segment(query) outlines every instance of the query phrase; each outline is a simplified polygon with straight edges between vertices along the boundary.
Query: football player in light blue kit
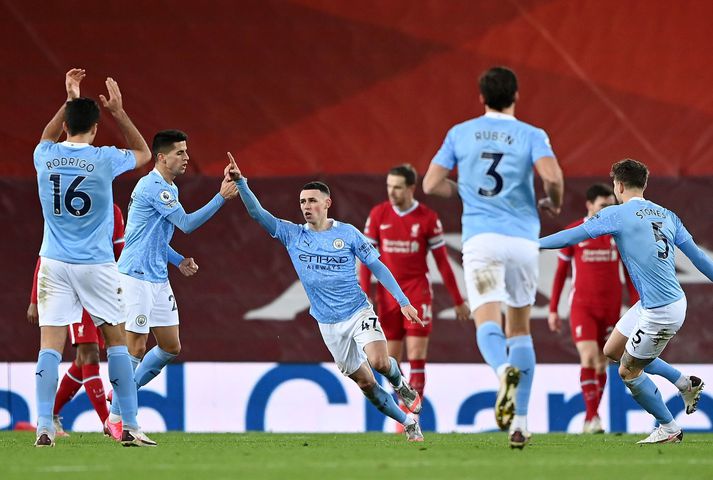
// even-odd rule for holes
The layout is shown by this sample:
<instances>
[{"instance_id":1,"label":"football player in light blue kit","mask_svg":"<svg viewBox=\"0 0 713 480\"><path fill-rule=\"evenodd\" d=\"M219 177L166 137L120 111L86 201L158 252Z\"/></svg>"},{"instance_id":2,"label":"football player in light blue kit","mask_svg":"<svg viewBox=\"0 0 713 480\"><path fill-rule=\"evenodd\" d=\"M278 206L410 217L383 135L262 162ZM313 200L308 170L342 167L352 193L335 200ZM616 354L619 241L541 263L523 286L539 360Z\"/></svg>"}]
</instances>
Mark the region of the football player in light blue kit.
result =
<instances>
[{"instance_id":1,"label":"football player in light blue kit","mask_svg":"<svg viewBox=\"0 0 713 480\"><path fill-rule=\"evenodd\" d=\"M540 229L538 207L551 214L558 214L561 207L564 181L546 132L514 118L515 103L518 99L517 77L506 67L493 67L482 74L479 81L481 102L485 107L485 115L452 126L422 181L425 193L446 197L460 196L463 203L462 227L464 272L468 297L477 330L475 339L483 357L501 379L495 409L496 422L502 430L510 429L509 441L512 448L523 448L530 437L527 427L527 412L535 365L535 355L530 330L530 310L535 301L538 272L538 240ZM543 180L546 198L535 201L533 166ZM505 333L502 326L501 303L507 304ZM453 168L458 168L458 183L447 178Z\"/></svg>"},{"instance_id":2,"label":"football player in light blue kit","mask_svg":"<svg viewBox=\"0 0 713 480\"><path fill-rule=\"evenodd\" d=\"M663 401L660 392L644 370L658 358L668 342L681 327L684 321L687 302L676 276L674 255L677 246L705 276L713 281L713 261L700 249L675 213L643 198L648 178L648 168L643 164L629 158L614 164L611 172L616 197L622 204L605 208L580 226L545 237L540 240L540 247L546 249L557 249L609 233L614 237L622 259L641 298L617 323L615 332L604 347L604 351L610 358L617 349L618 338L627 337L625 349L620 359L619 374L637 402L658 421L659 425L648 437L638 443L673 443L682 441L683 433ZM704 384L698 378L698 385L691 385L690 391L697 393L695 402Z\"/></svg>"},{"instance_id":3,"label":"football player in light blue kit","mask_svg":"<svg viewBox=\"0 0 713 480\"><path fill-rule=\"evenodd\" d=\"M249 213L272 237L276 238L285 246L310 301L310 314L317 320L323 339L341 372L356 382L364 394L378 410L403 425L408 441L417 442L424 441L420 426L413 414L403 412L391 396L375 379L371 367L386 377L410 412L420 413L422 399L401 374L397 361L388 355L386 340L377 316L358 282L356 274L356 258L366 265L398 302L405 317L422 325L415 309L404 294L391 273L379 259L378 253L360 231L351 225L327 218L327 213L331 200L329 188L323 182L311 182L305 185L300 194L300 205L306 224L298 225L275 217L263 208L249 187L229 152L230 165L225 170L226 177L236 181L240 195Z\"/></svg>"},{"instance_id":4,"label":"football player in light blue kit","mask_svg":"<svg viewBox=\"0 0 713 480\"><path fill-rule=\"evenodd\" d=\"M205 206L190 214L186 213L179 200L178 187L173 180L185 173L189 159L186 134L178 130L163 130L154 135L152 150L155 160L155 169L139 180L132 193L125 234L125 246L118 262L118 266L126 296L126 326L128 347L135 370L135 378L138 389L157 376L180 352L178 307L168 277L168 263L174 264L186 277L197 273L198 267L193 258L184 258L169 245L176 227L188 234L204 224L224 205L225 201L237 197L237 186L228 178L223 179L220 190ZM112 404L111 412L106 424L114 436L120 431L123 411L120 404ZM154 335L157 345L146 354L146 347L149 331Z\"/></svg>"},{"instance_id":5,"label":"football player in light blue kit","mask_svg":"<svg viewBox=\"0 0 713 480\"><path fill-rule=\"evenodd\" d=\"M100 96L103 105L114 117L128 145L127 151L112 147L93 147L92 143L96 136L100 111L95 100L80 97L80 83L85 76L84 69L72 69L66 74L65 81L68 99L45 128L34 154L34 163L37 174L39 195L45 224L41 251L41 266L38 276L38 305L41 343L35 378L37 391L38 421L36 447L53 446L55 433L52 415L58 379L58 369L67 334L67 325L80 321L83 307L89 312L93 320L101 329L106 341L110 380L126 413L126 419L120 440L124 446L156 446L141 430L136 420L137 398L123 325L123 295L113 251L113 203L112 182L115 177L126 171L143 166L152 157L148 146L123 109L121 93L116 82L108 77L106 81L109 97ZM66 141L57 143L63 129L67 136Z\"/></svg>"}]
</instances>

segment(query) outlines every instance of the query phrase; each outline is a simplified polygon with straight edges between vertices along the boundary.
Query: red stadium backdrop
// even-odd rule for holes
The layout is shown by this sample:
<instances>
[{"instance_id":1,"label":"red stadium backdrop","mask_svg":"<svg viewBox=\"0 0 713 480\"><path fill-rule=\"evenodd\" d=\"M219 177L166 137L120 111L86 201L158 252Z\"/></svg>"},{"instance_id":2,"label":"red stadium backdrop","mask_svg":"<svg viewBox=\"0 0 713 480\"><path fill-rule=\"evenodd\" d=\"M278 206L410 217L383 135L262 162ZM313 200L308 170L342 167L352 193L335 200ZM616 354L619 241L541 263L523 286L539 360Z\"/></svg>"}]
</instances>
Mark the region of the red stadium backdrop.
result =
<instances>
[{"instance_id":1,"label":"red stadium backdrop","mask_svg":"<svg viewBox=\"0 0 713 480\"><path fill-rule=\"evenodd\" d=\"M178 181L186 210L198 209L217 189L227 150L232 150L268 210L298 222L297 191L306 179L325 178L336 192L333 216L361 227L370 207L384 198L384 172L395 163L410 162L423 174L450 125L481 113L476 88L477 74L493 64L507 64L517 71L521 85L517 117L547 129L567 177L567 204L561 219L545 222L543 232L551 232L583 214L583 190L593 181L606 181L611 162L627 156L646 161L654 173L648 197L677 211L701 245L713 250L713 218L709 209L713 183L713 67L703 61L711 50L709 19L713 17L713 2L613 1L566 1L376 0L356 2L321 0L163 1L139 2L44 1L0 3L0 88L2 92L0 179L0 257L4 260L0 276L0 350L4 361L30 361L36 358L38 330L24 321L34 263L41 242L42 226L31 154L43 128L63 99L63 74L70 66L87 68L82 94L97 97L108 74L120 82L127 111L148 140L158 129L179 128L188 132L191 158L189 173ZM182 318L183 360L329 361L316 327L303 306L295 275L285 252L250 220L238 200L225 207L214 220L190 236L175 234L176 249L197 259L201 272L190 280L171 273ZM690 299L687 323L666 354L672 362L713 363L713 334L706 324L713 305L713 286L698 280L684 285ZM482 361L475 348L473 326L442 319L435 327L432 360L444 362ZM575 362L577 357L568 335L551 335L542 320L533 327L540 362ZM459 203L425 199L442 216L447 232L458 233ZM103 115L96 144L123 144L109 115ZM124 211L138 173L116 180L116 198ZM437 284L435 311L449 307L445 290ZM538 297L538 306L547 305L546 291Z\"/></svg>"}]
</instances>

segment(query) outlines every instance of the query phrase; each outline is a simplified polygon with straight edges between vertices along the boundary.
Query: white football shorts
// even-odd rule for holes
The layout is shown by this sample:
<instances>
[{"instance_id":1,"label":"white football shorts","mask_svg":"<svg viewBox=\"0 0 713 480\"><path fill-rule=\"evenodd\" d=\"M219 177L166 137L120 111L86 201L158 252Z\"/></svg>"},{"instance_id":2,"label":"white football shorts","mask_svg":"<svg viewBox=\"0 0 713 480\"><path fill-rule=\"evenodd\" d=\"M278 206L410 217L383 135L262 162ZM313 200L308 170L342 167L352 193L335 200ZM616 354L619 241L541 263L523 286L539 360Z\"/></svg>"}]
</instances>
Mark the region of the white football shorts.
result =
<instances>
[{"instance_id":1,"label":"white football shorts","mask_svg":"<svg viewBox=\"0 0 713 480\"><path fill-rule=\"evenodd\" d=\"M169 281L154 283L138 279L121 273L121 280L125 292L126 310L126 330L138 334L149 334L150 328L157 327L173 326L179 324L179 318L177 304Z\"/></svg>"},{"instance_id":2,"label":"white football shorts","mask_svg":"<svg viewBox=\"0 0 713 480\"><path fill-rule=\"evenodd\" d=\"M534 304L537 292L539 244L535 241L493 233L476 234L466 241L463 247L463 264L468 300L471 310L475 310L481 305L492 302L502 302L511 307L519 308Z\"/></svg>"},{"instance_id":3,"label":"white football shorts","mask_svg":"<svg viewBox=\"0 0 713 480\"><path fill-rule=\"evenodd\" d=\"M366 345L375 341L386 341L383 330L373 307L370 306L359 311L348 320L334 324L318 323L322 337L342 374L348 376L356 372L367 359L364 349Z\"/></svg>"},{"instance_id":4,"label":"white football shorts","mask_svg":"<svg viewBox=\"0 0 713 480\"><path fill-rule=\"evenodd\" d=\"M640 301L633 305L616 324L616 329L622 334L627 337L626 350L631 356L640 359L650 359L657 358L662 352L669 341L681 327L684 321L687 307L686 296L668 305L648 309L643 307Z\"/></svg>"},{"instance_id":5,"label":"white football shorts","mask_svg":"<svg viewBox=\"0 0 713 480\"><path fill-rule=\"evenodd\" d=\"M107 324L116 325L124 321L124 298L118 270L115 262L100 264L73 264L42 257L38 278L38 310L40 326L64 326L81 322L83 308L89 312L95 325Z\"/></svg>"}]
</instances>

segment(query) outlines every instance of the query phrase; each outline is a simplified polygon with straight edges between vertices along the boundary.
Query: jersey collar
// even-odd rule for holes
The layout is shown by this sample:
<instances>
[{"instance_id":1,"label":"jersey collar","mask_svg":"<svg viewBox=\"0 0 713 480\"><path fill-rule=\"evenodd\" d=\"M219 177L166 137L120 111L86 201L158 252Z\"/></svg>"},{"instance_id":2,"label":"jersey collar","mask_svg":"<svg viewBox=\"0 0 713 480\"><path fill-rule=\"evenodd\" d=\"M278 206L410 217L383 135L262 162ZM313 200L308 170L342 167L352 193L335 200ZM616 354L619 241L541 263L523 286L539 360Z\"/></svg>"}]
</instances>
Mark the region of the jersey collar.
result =
<instances>
[{"instance_id":1,"label":"jersey collar","mask_svg":"<svg viewBox=\"0 0 713 480\"><path fill-rule=\"evenodd\" d=\"M509 120L513 121L516 120L516 117L506 114L499 112L487 112L483 115L486 117L497 119L505 120Z\"/></svg>"},{"instance_id":2,"label":"jersey collar","mask_svg":"<svg viewBox=\"0 0 713 480\"><path fill-rule=\"evenodd\" d=\"M85 148L91 145L88 143L78 143L66 141L64 141L60 143L63 144L61 145L71 148Z\"/></svg>"},{"instance_id":3,"label":"jersey collar","mask_svg":"<svg viewBox=\"0 0 713 480\"><path fill-rule=\"evenodd\" d=\"M336 220L329 218L327 220L332 222L332 224L330 228L326 230L325 231L325 232L337 227L338 227L340 222ZM304 223L303 225L303 229L314 233L320 233L322 232L317 232L313 230L309 227L309 223Z\"/></svg>"},{"instance_id":4,"label":"jersey collar","mask_svg":"<svg viewBox=\"0 0 713 480\"><path fill-rule=\"evenodd\" d=\"M419 202L415 199L414 198L413 204L410 208L404 211L399 210L396 206L392 205L391 206L395 213L401 217L403 217L409 214L415 210L419 206Z\"/></svg>"}]
</instances>

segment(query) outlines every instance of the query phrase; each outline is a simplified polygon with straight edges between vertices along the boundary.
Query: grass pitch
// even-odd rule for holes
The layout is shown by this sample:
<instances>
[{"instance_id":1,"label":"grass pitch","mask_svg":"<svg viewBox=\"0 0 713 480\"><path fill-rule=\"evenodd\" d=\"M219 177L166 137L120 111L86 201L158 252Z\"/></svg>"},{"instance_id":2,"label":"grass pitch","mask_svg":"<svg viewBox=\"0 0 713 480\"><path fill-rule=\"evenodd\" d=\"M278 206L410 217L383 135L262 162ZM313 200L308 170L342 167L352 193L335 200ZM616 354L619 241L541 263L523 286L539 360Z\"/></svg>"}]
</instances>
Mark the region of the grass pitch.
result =
<instances>
[{"instance_id":1,"label":"grass pitch","mask_svg":"<svg viewBox=\"0 0 713 480\"><path fill-rule=\"evenodd\" d=\"M122 480L131 479L170 480L183 479L212 480L225 479L316 479L320 480L337 479L453 479L476 478L488 480L513 478L526 480L545 479L682 479L713 479L713 434L687 434L682 444L641 446L634 443L646 435L604 435L592 436L557 434L537 434L523 451L510 450L505 433L469 434L442 434L426 433L426 443L409 445L403 436L392 434L282 434L260 433L234 434L201 434L171 433L150 435L159 443L159 448L124 448L96 433L73 433L71 437L59 439L55 448L33 448L34 435L30 432L0 432L0 480L64 479Z\"/></svg>"}]
</instances>

